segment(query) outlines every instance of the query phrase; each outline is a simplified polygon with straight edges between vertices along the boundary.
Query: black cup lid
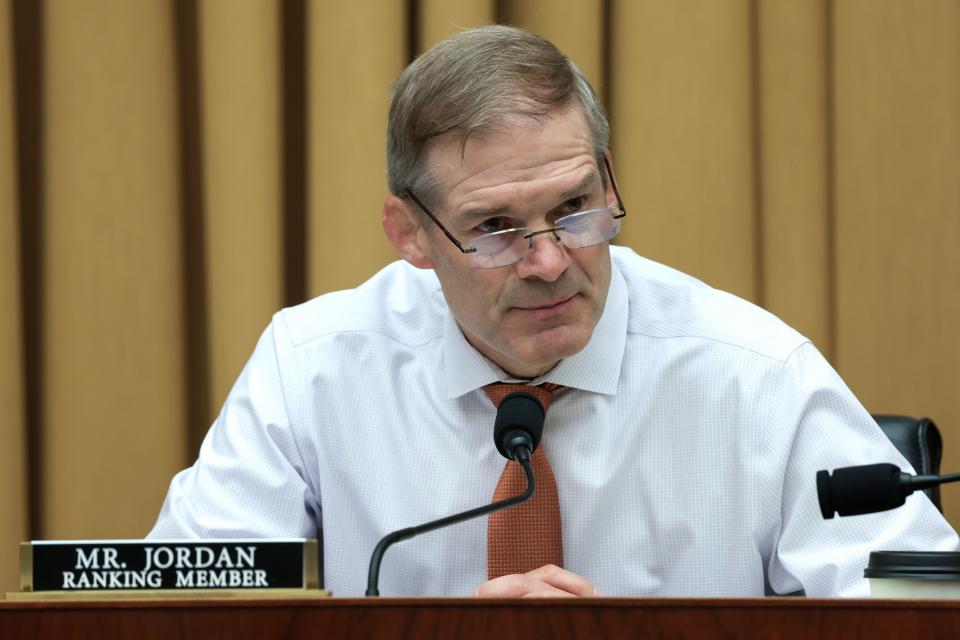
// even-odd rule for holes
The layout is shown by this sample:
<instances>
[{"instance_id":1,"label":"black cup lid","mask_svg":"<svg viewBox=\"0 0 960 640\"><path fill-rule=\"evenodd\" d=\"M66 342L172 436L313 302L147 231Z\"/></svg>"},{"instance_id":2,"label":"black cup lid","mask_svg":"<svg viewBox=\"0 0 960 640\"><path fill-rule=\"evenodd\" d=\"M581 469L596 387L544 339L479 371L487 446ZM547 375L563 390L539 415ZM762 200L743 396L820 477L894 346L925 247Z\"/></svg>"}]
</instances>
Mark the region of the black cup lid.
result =
<instances>
[{"instance_id":1,"label":"black cup lid","mask_svg":"<svg viewBox=\"0 0 960 640\"><path fill-rule=\"evenodd\" d=\"M868 565L864 572L864 578L881 578L927 580L960 581L960 552L912 551L875 551L870 554Z\"/></svg>"}]
</instances>

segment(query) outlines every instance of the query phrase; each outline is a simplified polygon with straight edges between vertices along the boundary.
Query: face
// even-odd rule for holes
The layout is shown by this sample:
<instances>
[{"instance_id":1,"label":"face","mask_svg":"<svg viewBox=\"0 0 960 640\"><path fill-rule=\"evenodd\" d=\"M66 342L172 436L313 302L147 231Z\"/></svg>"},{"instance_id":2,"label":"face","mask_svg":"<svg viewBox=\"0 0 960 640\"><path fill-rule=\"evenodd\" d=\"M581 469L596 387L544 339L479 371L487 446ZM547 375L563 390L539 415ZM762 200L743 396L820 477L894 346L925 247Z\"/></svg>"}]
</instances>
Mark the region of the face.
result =
<instances>
[{"instance_id":1,"label":"face","mask_svg":"<svg viewBox=\"0 0 960 640\"><path fill-rule=\"evenodd\" d=\"M417 266L435 269L447 302L467 340L484 355L514 377L534 378L585 347L603 311L610 279L609 245L605 243L573 250L556 243L551 233L535 236L534 248L515 264L491 269L478 269L431 223L414 210L415 204L395 198L384 206L384 227L402 255ZM526 120L481 136L470 138L461 157L458 139L440 139L428 150L427 160L438 180L440 200L433 212L462 244L483 233L521 226L536 231L552 227L557 218L574 212L613 205L616 201L611 188L604 189L587 125L579 107L562 110L542 124ZM406 235L388 227L402 218L407 222Z\"/></svg>"}]
</instances>

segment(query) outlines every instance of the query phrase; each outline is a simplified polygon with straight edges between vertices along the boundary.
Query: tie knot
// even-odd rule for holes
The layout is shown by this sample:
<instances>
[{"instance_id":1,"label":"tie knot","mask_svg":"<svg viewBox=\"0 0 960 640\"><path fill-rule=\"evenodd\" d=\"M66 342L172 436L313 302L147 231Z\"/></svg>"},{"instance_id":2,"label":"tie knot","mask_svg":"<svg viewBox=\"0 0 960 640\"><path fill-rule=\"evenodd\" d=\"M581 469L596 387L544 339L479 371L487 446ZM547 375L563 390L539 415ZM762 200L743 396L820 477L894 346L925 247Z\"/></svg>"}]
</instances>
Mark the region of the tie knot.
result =
<instances>
[{"instance_id":1,"label":"tie knot","mask_svg":"<svg viewBox=\"0 0 960 640\"><path fill-rule=\"evenodd\" d=\"M518 392L525 392L535 396L542 403L545 412L549 407L555 392L563 387L552 383L548 383L538 386L504 383L497 383L486 385L483 389L495 407L499 408L501 403L508 395Z\"/></svg>"}]
</instances>

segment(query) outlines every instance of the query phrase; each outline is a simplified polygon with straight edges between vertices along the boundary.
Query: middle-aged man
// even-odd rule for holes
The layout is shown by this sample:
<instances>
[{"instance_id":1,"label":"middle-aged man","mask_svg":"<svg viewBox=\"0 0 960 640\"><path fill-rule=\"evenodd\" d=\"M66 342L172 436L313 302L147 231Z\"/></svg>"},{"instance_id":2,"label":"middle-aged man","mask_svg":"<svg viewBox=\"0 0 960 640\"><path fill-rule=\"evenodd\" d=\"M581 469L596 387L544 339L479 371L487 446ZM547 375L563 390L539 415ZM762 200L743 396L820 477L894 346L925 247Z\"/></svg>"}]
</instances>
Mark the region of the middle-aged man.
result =
<instances>
[{"instance_id":1,"label":"middle-aged man","mask_svg":"<svg viewBox=\"0 0 960 640\"><path fill-rule=\"evenodd\" d=\"M538 467L540 512L516 508L511 525L491 515L395 545L384 559L380 588L387 595L758 595L803 590L810 596L866 595L862 572L871 549L957 549L957 536L927 499L918 494L895 512L826 521L819 514L814 478L818 469L885 461L907 466L812 343L760 308L609 243L628 217L616 189L603 110L583 75L552 44L519 29L492 27L466 31L434 47L406 68L394 87L387 142L390 191L382 212L385 232L404 260L390 265L355 290L332 293L276 314L224 405L193 466L174 477L152 538L322 537L325 585L337 595L362 594L370 552L384 534L490 502L507 469L492 440L497 382L530 384L549 401Z\"/></svg>"}]
</instances>

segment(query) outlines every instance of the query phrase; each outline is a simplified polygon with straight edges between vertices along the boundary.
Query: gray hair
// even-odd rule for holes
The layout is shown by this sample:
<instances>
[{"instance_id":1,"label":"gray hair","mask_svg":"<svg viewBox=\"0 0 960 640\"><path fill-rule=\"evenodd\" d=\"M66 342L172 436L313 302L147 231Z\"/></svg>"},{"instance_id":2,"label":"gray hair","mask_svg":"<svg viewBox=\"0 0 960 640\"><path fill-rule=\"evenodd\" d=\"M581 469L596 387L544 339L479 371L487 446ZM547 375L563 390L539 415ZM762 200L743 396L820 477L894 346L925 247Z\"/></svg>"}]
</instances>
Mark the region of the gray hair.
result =
<instances>
[{"instance_id":1,"label":"gray hair","mask_svg":"<svg viewBox=\"0 0 960 640\"><path fill-rule=\"evenodd\" d=\"M411 63L394 83L387 130L387 168L389 189L396 196L409 189L426 203L436 202L438 185L423 161L429 140L450 133L459 136L461 155L470 136L483 133L519 115L542 123L576 98L589 127L598 165L609 144L609 124L597 96L581 71L550 42L519 28L498 25L466 30L438 44Z\"/></svg>"}]
</instances>

